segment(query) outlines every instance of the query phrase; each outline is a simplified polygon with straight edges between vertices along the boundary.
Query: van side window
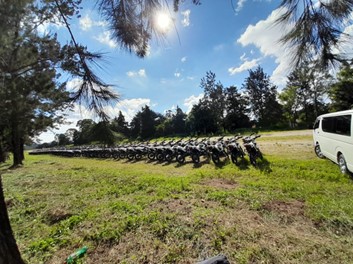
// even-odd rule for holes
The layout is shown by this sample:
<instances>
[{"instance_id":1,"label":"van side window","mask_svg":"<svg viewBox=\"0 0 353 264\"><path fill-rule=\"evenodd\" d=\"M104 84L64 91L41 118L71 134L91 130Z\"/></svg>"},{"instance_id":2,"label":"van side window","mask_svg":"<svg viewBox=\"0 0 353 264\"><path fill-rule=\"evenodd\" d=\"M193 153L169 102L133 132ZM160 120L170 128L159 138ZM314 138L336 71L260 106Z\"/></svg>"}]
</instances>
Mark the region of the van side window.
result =
<instances>
[{"instance_id":1,"label":"van side window","mask_svg":"<svg viewBox=\"0 0 353 264\"><path fill-rule=\"evenodd\" d=\"M316 120L313 127L314 130L320 127L319 126L320 121L321 120L317 119Z\"/></svg>"},{"instance_id":2,"label":"van side window","mask_svg":"<svg viewBox=\"0 0 353 264\"><path fill-rule=\"evenodd\" d=\"M325 132L349 136L351 135L351 115L341 115L343 116L327 117L323 118L322 123L322 130Z\"/></svg>"}]
</instances>

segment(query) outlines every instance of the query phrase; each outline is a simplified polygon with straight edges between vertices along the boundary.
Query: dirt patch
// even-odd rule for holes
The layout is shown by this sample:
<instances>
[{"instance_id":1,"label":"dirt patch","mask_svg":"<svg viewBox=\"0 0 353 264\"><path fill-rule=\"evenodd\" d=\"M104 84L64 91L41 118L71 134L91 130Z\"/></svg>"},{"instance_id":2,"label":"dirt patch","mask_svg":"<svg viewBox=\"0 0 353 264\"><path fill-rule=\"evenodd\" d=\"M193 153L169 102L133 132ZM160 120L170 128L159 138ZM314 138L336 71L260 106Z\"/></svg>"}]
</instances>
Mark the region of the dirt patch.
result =
<instances>
[{"instance_id":1,"label":"dirt patch","mask_svg":"<svg viewBox=\"0 0 353 264\"><path fill-rule=\"evenodd\" d=\"M48 212L45 217L47 223L51 225L55 224L63 220L70 218L73 214L69 213L66 209L62 208L56 208L51 211Z\"/></svg>"},{"instance_id":2,"label":"dirt patch","mask_svg":"<svg viewBox=\"0 0 353 264\"><path fill-rule=\"evenodd\" d=\"M266 211L273 212L274 212L282 216L291 217L303 217L305 214L305 203L302 201L294 200L289 202L279 201L271 201L262 206L262 209Z\"/></svg>"},{"instance_id":3,"label":"dirt patch","mask_svg":"<svg viewBox=\"0 0 353 264\"><path fill-rule=\"evenodd\" d=\"M208 179L202 182L201 184L217 188L222 189L233 189L237 187L238 185L238 183L228 179L216 178L212 178L214 179Z\"/></svg>"},{"instance_id":4,"label":"dirt patch","mask_svg":"<svg viewBox=\"0 0 353 264\"><path fill-rule=\"evenodd\" d=\"M153 211L157 211L170 213L172 212L176 213L180 216L191 217L192 213L195 208L215 208L219 205L215 202L202 199L201 200L195 199L186 200L180 199L171 199L173 200L168 200L151 205L151 210Z\"/></svg>"},{"instance_id":5,"label":"dirt patch","mask_svg":"<svg viewBox=\"0 0 353 264\"><path fill-rule=\"evenodd\" d=\"M311 136L312 134L312 130L310 129L306 129L308 130L298 130L282 131L269 133L265 133L260 136L262 137L278 137L295 136Z\"/></svg>"}]
</instances>

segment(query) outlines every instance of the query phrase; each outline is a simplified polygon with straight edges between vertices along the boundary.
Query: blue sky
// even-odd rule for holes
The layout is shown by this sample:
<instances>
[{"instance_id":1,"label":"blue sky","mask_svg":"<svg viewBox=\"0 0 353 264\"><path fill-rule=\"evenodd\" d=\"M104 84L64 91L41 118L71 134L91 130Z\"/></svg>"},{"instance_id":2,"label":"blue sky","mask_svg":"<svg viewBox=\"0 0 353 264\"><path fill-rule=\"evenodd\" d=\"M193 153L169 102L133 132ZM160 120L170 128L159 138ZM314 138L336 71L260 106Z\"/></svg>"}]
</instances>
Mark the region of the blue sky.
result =
<instances>
[{"instance_id":1,"label":"blue sky","mask_svg":"<svg viewBox=\"0 0 353 264\"><path fill-rule=\"evenodd\" d=\"M290 51L278 42L283 33L287 31L290 26L277 26L273 23L281 12L278 8L280 1L270 0L233 0L233 6L231 0L202 0L200 6L192 5L191 0L187 0L181 5L178 13L170 12L175 26L171 26L167 31L165 40L152 39L147 57L142 59L122 49L110 37L109 29L105 20L98 15L93 6L86 5L81 11L81 18L70 21L72 29L78 42L87 46L89 50L105 53L105 58L102 63L103 69L96 72L106 82L115 85L114 90L121 95L120 102L106 109L113 118L121 110L128 121L147 103L154 111L161 113L169 109L174 109L178 105L187 113L202 95L200 80L205 76L207 71L212 71L225 87L234 85L240 88L248 74L248 69L253 69L260 65L271 78L272 82L281 88L285 83L287 75L290 71ZM93 116L83 108L75 107L75 111L68 114L68 121L72 124L60 126L59 130L50 131L42 134L40 138L43 142L53 140L55 133L62 133L71 127L75 127L77 120ZM61 25L44 25L42 30L49 30L57 32L59 38L64 44L69 38L66 28ZM71 80L68 85L69 89L74 87L78 80ZM346 28L352 31L352 27Z\"/></svg>"}]
</instances>

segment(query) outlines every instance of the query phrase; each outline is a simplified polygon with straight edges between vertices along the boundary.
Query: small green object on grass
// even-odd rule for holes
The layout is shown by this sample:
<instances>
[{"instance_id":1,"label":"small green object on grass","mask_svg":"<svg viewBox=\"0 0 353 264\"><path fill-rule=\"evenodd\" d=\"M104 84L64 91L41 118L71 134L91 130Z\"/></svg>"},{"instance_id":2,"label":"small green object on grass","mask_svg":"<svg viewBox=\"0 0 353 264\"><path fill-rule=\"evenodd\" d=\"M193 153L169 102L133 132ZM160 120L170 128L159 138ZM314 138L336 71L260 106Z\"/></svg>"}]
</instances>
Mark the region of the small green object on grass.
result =
<instances>
[{"instance_id":1,"label":"small green object on grass","mask_svg":"<svg viewBox=\"0 0 353 264\"><path fill-rule=\"evenodd\" d=\"M65 263L67 264L71 264L76 263L76 260L83 257L87 251L88 248L86 246L82 248L73 253L66 259Z\"/></svg>"}]
</instances>

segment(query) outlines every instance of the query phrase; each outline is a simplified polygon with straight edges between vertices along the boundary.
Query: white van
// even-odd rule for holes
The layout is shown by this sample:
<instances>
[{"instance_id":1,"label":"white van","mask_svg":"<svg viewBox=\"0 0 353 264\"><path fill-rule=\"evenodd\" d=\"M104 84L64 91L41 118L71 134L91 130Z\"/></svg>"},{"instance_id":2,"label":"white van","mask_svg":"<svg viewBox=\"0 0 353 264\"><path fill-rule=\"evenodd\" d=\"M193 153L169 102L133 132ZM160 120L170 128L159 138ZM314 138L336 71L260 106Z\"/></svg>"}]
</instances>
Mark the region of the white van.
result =
<instances>
[{"instance_id":1,"label":"white van","mask_svg":"<svg viewBox=\"0 0 353 264\"><path fill-rule=\"evenodd\" d=\"M313 135L316 155L321 158L327 158L338 164L342 173L353 172L353 124L352 120L353 110L347 110L321 115L315 120Z\"/></svg>"}]
</instances>

